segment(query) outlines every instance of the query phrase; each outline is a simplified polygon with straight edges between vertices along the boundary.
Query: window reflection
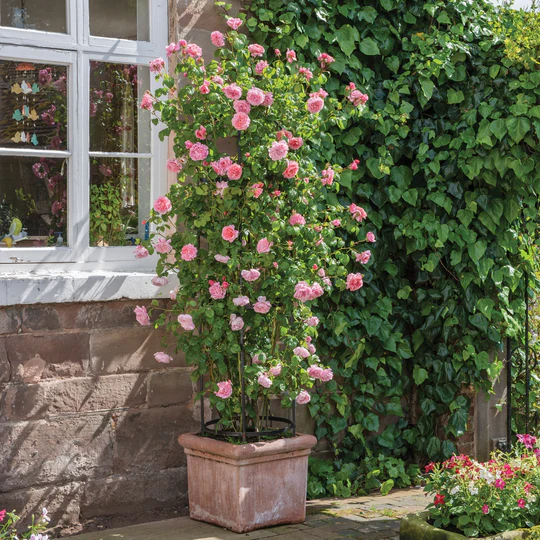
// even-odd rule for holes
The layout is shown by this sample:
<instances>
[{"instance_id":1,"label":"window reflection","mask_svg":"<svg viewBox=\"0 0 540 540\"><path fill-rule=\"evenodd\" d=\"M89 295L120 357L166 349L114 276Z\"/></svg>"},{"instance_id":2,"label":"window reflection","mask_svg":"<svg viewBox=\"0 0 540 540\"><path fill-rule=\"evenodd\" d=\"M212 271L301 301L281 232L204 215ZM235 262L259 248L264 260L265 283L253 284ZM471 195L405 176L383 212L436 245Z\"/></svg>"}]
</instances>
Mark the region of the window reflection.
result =
<instances>
[{"instance_id":1,"label":"window reflection","mask_svg":"<svg viewBox=\"0 0 540 540\"><path fill-rule=\"evenodd\" d=\"M130 40L149 41L149 0L89 0L90 18L90 31L91 35L105 37Z\"/></svg>"},{"instance_id":2,"label":"window reflection","mask_svg":"<svg viewBox=\"0 0 540 540\"><path fill-rule=\"evenodd\" d=\"M66 0L0 0L0 26L60 33L66 33Z\"/></svg>"}]
</instances>

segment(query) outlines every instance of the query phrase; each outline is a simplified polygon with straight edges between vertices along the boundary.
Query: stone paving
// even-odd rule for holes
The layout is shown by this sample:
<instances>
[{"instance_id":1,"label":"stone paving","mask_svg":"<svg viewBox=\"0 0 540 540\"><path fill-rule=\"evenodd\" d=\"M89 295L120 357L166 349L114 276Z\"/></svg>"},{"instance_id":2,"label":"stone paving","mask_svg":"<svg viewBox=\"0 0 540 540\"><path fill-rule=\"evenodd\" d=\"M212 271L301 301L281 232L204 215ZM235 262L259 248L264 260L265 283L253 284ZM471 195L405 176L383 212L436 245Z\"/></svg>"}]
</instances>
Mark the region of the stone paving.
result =
<instances>
[{"instance_id":1,"label":"stone paving","mask_svg":"<svg viewBox=\"0 0 540 540\"><path fill-rule=\"evenodd\" d=\"M321 499L308 502L306 522L296 525L279 526L244 534L238 534L210 525L194 521L184 517L89 533L74 537L78 540L238 540L242 538L282 540L350 540L356 539L375 540L399 540L400 518L409 513L424 510L428 502L421 488L412 488L405 490L396 490L385 496L378 495L345 499Z\"/></svg>"}]
</instances>

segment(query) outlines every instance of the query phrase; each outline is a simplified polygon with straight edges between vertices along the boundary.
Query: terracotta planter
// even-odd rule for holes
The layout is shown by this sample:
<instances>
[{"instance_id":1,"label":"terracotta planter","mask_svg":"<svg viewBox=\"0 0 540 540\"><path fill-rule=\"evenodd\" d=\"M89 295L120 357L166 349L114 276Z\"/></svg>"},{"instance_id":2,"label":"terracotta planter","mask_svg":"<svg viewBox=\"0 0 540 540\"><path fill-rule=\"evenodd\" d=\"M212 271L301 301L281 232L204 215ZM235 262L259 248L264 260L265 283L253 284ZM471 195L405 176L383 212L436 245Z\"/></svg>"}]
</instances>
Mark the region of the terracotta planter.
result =
<instances>
[{"instance_id":1,"label":"terracotta planter","mask_svg":"<svg viewBox=\"0 0 540 540\"><path fill-rule=\"evenodd\" d=\"M179 443L184 447L187 457L190 518L218 525L238 533L243 533L273 525L299 523L305 521L308 459L311 449L318 442L314 436L300 434L294 437L265 442L260 442L238 445L192 434L184 434L179 437Z\"/></svg>"},{"instance_id":2,"label":"terracotta planter","mask_svg":"<svg viewBox=\"0 0 540 540\"><path fill-rule=\"evenodd\" d=\"M421 512L416 514L411 514L402 519L400 530L400 540L471 540L461 534L440 529L428 524L429 512ZM529 537L531 530L517 530L497 534L489 537L477 538L476 540L523 540Z\"/></svg>"}]
</instances>

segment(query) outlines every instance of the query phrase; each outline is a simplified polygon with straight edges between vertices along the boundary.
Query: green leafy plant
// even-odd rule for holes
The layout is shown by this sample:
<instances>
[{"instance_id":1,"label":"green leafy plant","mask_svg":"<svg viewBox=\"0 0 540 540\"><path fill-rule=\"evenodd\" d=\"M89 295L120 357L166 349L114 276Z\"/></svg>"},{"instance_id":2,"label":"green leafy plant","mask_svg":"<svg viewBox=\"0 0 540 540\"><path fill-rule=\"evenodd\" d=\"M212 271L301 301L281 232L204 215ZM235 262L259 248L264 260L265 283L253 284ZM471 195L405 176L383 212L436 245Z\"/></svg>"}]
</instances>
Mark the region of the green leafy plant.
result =
<instances>
[{"instance_id":1,"label":"green leafy plant","mask_svg":"<svg viewBox=\"0 0 540 540\"><path fill-rule=\"evenodd\" d=\"M122 205L122 199L120 187L111 183L105 183L101 185L90 185L90 200L91 204L90 221L90 239L91 245L101 246L116 245L124 245L126 242L126 231L121 213Z\"/></svg>"},{"instance_id":2,"label":"green leafy plant","mask_svg":"<svg viewBox=\"0 0 540 540\"><path fill-rule=\"evenodd\" d=\"M0 511L0 540L49 540L49 536L41 533L48 532L50 519L48 515L47 511L44 507L41 514L37 517L32 514L31 523L27 528L26 532L18 532L17 525L20 519L14 511L9 512L4 509Z\"/></svg>"}]
</instances>

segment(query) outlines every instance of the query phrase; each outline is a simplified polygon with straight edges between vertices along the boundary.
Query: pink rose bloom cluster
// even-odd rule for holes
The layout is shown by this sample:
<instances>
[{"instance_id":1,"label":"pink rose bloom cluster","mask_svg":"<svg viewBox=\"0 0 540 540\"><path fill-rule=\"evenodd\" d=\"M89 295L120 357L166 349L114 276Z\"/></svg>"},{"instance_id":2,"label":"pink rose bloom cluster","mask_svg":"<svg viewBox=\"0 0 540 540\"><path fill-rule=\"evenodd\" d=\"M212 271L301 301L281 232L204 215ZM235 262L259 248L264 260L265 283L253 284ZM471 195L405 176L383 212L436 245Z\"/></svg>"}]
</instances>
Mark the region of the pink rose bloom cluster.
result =
<instances>
[{"instance_id":1,"label":"pink rose bloom cluster","mask_svg":"<svg viewBox=\"0 0 540 540\"><path fill-rule=\"evenodd\" d=\"M172 205L170 201L166 196L162 196L157 199L154 203L154 210L162 215L168 213L172 209Z\"/></svg>"},{"instance_id":2,"label":"pink rose bloom cluster","mask_svg":"<svg viewBox=\"0 0 540 540\"><path fill-rule=\"evenodd\" d=\"M189 262L195 259L197 255L198 251L196 247L192 244L187 244L182 247L181 252L181 256L182 260Z\"/></svg>"},{"instance_id":3,"label":"pink rose bloom cluster","mask_svg":"<svg viewBox=\"0 0 540 540\"><path fill-rule=\"evenodd\" d=\"M284 172L283 173L283 177L287 179L291 179L295 177L298 173L299 169L299 165L298 162L294 161L287 160L287 166Z\"/></svg>"},{"instance_id":4,"label":"pink rose bloom cluster","mask_svg":"<svg viewBox=\"0 0 540 540\"><path fill-rule=\"evenodd\" d=\"M359 262L363 264L367 264L369 261L372 255L370 250L366 250L361 253L356 254L356 262Z\"/></svg>"},{"instance_id":5,"label":"pink rose bloom cluster","mask_svg":"<svg viewBox=\"0 0 540 540\"><path fill-rule=\"evenodd\" d=\"M232 119L232 124L235 129L239 131L243 131L247 130L251 122L250 117L245 113L239 112L234 115Z\"/></svg>"},{"instance_id":6,"label":"pink rose bloom cluster","mask_svg":"<svg viewBox=\"0 0 540 540\"><path fill-rule=\"evenodd\" d=\"M177 319L181 326L184 330L189 331L195 330L195 324L194 324L192 316L188 314L180 314Z\"/></svg>"},{"instance_id":7,"label":"pink rose bloom cluster","mask_svg":"<svg viewBox=\"0 0 540 540\"><path fill-rule=\"evenodd\" d=\"M236 240L240 232L236 230L234 225L229 225L222 228L222 238L226 241L231 243L235 240Z\"/></svg>"},{"instance_id":8,"label":"pink rose bloom cluster","mask_svg":"<svg viewBox=\"0 0 540 540\"><path fill-rule=\"evenodd\" d=\"M335 60L333 57L326 53L322 53L317 58L320 63L320 66L323 70L327 68L330 64L334 62Z\"/></svg>"},{"instance_id":9,"label":"pink rose bloom cluster","mask_svg":"<svg viewBox=\"0 0 540 540\"><path fill-rule=\"evenodd\" d=\"M282 159L286 157L288 153L289 147L286 141L274 141L271 145L268 152L270 157L273 161L277 161Z\"/></svg>"},{"instance_id":10,"label":"pink rose bloom cluster","mask_svg":"<svg viewBox=\"0 0 540 540\"><path fill-rule=\"evenodd\" d=\"M167 169L174 173L179 173L183 168L185 162L185 158L172 158L167 160Z\"/></svg>"},{"instance_id":11,"label":"pink rose bloom cluster","mask_svg":"<svg viewBox=\"0 0 540 540\"><path fill-rule=\"evenodd\" d=\"M360 273L352 273L347 276L346 281L346 288L351 291L355 291L363 287L363 275Z\"/></svg>"},{"instance_id":12,"label":"pink rose bloom cluster","mask_svg":"<svg viewBox=\"0 0 540 540\"><path fill-rule=\"evenodd\" d=\"M165 48L167 56L169 57L174 53L178 52L180 50L180 46L179 43L176 43L172 42Z\"/></svg>"},{"instance_id":13,"label":"pink rose bloom cluster","mask_svg":"<svg viewBox=\"0 0 540 540\"><path fill-rule=\"evenodd\" d=\"M310 395L307 391L303 390L301 391L300 391L296 398L296 400L297 404L301 405L309 403L311 399Z\"/></svg>"},{"instance_id":14,"label":"pink rose bloom cluster","mask_svg":"<svg viewBox=\"0 0 540 540\"><path fill-rule=\"evenodd\" d=\"M204 126L200 125L199 129L195 131L196 138L203 140L206 138L207 132L206 128Z\"/></svg>"},{"instance_id":15,"label":"pink rose bloom cluster","mask_svg":"<svg viewBox=\"0 0 540 540\"><path fill-rule=\"evenodd\" d=\"M134 310L136 317L137 322L142 326L150 326L151 323L150 318L145 307L136 306Z\"/></svg>"},{"instance_id":16,"label":"pink rose bloom cluster","mask_svg":"<svg viewBox=\"0 0 540 540\"><path fill-rule=\"evenodd\" d=\"M255 67L255 71L257 75L262 75L264 71L268 66L269 65L267 61L263 60L262 60L258 62Z\"/></svg>"},{"instance_id":17,"label":"pink rose bloom cluster","mask_svg":"<svg viewBox=\"0 0 540 540\"><path fill-rule=\"evenodd\" d=\"M157 59L150 61L149 65L150 69L150 72L154 73L158 73L162 71L165 67L165 63L163 59L161 58L157 58Z\"/></svg>"},{"instance_id":18,"label":"pink rose bloom cluster","mask_svg":"<svg viewBox=\"0 0 540 540\"><path fill-rule=\"evenodd\" d=\"M305 302L316 299L324 294L324 291L319 283L314 283L311 287L306 281L300 281L295 287L294 298L302 302Z\"/></svg>"},{"instance_id":19,"label":"pink rose bloom cluster","mask_svg":"<svg viewBox=\"0 0 540 540\"><path fill-rule=\"evenodd\" d=\"M372 243L376 242L376 238L373 232L368 232L366 235L366 240L371 243Z\"/></svg>"},{"instance_id":20,"label":"pink rose bloom cluster","mask_svg":"<svg viewBox=\"0 0 540 540\"><path fill-rule=\"evenodd\" d=\"M259 296L257 301L253 306L253 308L256 313L265 314L269 312L271 308L271 302L267 301L265 296Z\"/></svg>"},{"instance_id":21,"label":"pink rose bloom cluster","mask_svg":"<svg viewBox=\"0 0 540 540\"><path fill-rule=\"evenodd\" d=\"M243 317L238 316L235 314L231 314L230 317L230 326L233 331L237 331L241 330L244 326L244 322L242 318Z\"/></svg>"},{"instance_id":22,"label":"pink rose bloom cluster","mask_svg":"<svg viewBox=\"0 0 540 540\"><path fill-rule=\"evenodd\" d=\"M332 185L334 178L334 174L335 176L334 170L329 167L328 168L323 170L321 174L322 174L321 184L325 185Z\"/></svg>"},{"instance_id":23,"label":"pink rose bloom cluster","mask_svg":"<svg viewBox=\"0 0 540 540\"><path fill-rule=\"evenodd\" d=\"M355 83L350 83L346 88L346 93L350 92L347 98L354 106L363 106L368 101L369 97L356 89Z\"/></svg>"},{"instance_id":24,"label":"pink rose bloom cluster","mask_svg":"<svg viewBox=\"0 0 540 540\"><path fill-rule=\"evenodd\" d=\"M262 195L263 191L264 184L262 183L256 183L251 186L251 189L253 193L254 198L258 198Z\"/></svg>"},{"instance_id":25,"label":"pink rose bloom cluster","mask_svg":"<svg viewBox=\"0 0 540 540\"><path fill-rule=\"evenodd\" d=\"M261 275L259 271L255 269L251 269L249 270L242 270L241 273L242 278L246 281L251 282L256 281L260 276Z\"/></svg>"},{"instance_id":26,"label":"pink rose bloom cluster","mask_svg":"<svg viewBox=\"0 0 540 540\"><path fill-rule=\"evenodd\" d=\"M258 384L267 389L271 387L272 386L272 382L271 380L266 373L261 373L258 377Z\"/></svg>"},{"instance_id":27,"label":"pink rose bloom cluster","mask_svg":"<svg viewBox=\"0 0 540 540\"><path fill-rule=\"evenodd\" d=\"M308 68L304 67L300 67L298 70L299 74L303 75L306 79L308 81L312 79L313 77L313 73Z\"/></svg>"},{"instance_id":28,"label":"pink rose bloom cluster","mask_svg":"<svg viewBox=\"0 0 540 540\"><path fill-rule=\"evenodd\" d=\"M230 257L229 256L225 256L220 254L216 254L214 257L216 261L226 264L230 259Z\"/></svg>"},{"instance_id":29,"label":"pink rose bloom cluster","mask_svg":"<svg viewBox=\"0 0 540 540\"><path fill-rule=\"evenodd\" d=\"M238 18L231 18L227 19L226 23L231 29L236 30L242 25L242 20Z\"/></svg>"},{"instance_id":30,"label":"pink rose bloom cluster","mask_svg":"<svg viewBox=\"0 0 540 540\"><path fill-rule=\"evenodd\" d=\"M248 46L248 50L252 57L262 57L265 51L264 47L258 44L252 44Z\"/></svg>"},{"instance_id":31,"label":"pink rose bloom cluster","mask_svg":"<svg viewBox=\"0 0 540 540\"><path fill-rule=\"evenodd\" d=\"M297 150L302 147L303 143L303 139L300 137L291 137L288 142L288 145L291 150Z\"/></svg>"},{"instance_id":32,"label":"pink rose bloom cluster","mask_svg":"<svg viewBox=\"0 0 540 540\"><path fill-rule=\"evenodd\" d=\"M215 300L219 300L223 299L226 295L228 284L227 282L220 283L216 281L210 280L209 283L210 284L209 291L211 298Z\"/></svg>"},{"instance_id":33,"label":"pink rose bloom cluster","mask_svg":"<svg viewBox=\"0 0 540 540\"><path fill-rule=\"evenodd\" d=\"M301 214L297 213L293 213L289 220L290 225L294 226L299 225L305 225L306 221L304 217Z\"/></svg>"},{"instance_id":34,"label":"pink rose bloom cluster","mask_svg":"<svg viewBox=\"0 0 540 540\"><path fill-rule=\"evenodd\" d=\"M274 377L276 377L280 375L282 370L282 368L281 364L277 364L279 365L274 366L269 369L269 374Z\"/></svg>"},{"instance_id":35,"label":"pink rose bloom cluster","mask_svg":"<svg viewBox=\"0 0 540 540\"><path fill-rule=\"evenodd\" d=\"M223 86L223 91L226 97L232 100L237 100L241 98L242 94L242 90L239 86L235 84L231 84L224 87Z\"/></svg>"},{"instance_id":36,"label":"pink rose bloom cluster","mask_svg":"<svg viewBox=\"0 0 540 540\"><path fill-rule=\"evenodd\" d=\"M307 372L309 377L315 379L320 380L323 382L327 382L333 379L333 372L330 368L324 369L321 366L315 365L308 367Z\"/></svg>"},{"instance_id":37,"label":"pink rose bloom cluster","mask_svg":"<svg viewBox=\"0 0 540 540\"><path fill-rule=\"evenodd\" d=\"M261 254L265 253L269 253L274 243L267 240L269 239L266 238L262 238L257 244L256 248L258 253Z\"/></svg>"},{"instance_id":38,"label":"pink rose bloom cluster","mask_svg":"<svg viewBox=\"0 0 540 540\"><path fill-rule=\"evenodd\" d=\"M233 163L230 157L223 157L216 161L209 163L217 175L222 176L226 175L228 170Z\"/></svg>"},{"instance_id":39,"label":"pink rose bloom cluster","mask_svg":"<svg viewBox=\"0 0 540 540\"><path fill-rule=\"evenodd\" d=\"M171 252L172 248L170 239L160 238L159 238L157 242L153 244L155 251L161 254L166 254Z\"/></svg>"},{"instance_id":40,"label":"pink rose bloom cluster","mask_svg":"<svg viewBox=\"0 0 540 540\"><path fill-rule=\"evenodd\" d=\"M246 99L250 105L255 106L262 105L265 99L265 92L257 87L252 87L247 93Z\"/></svg>"},{"instance_id":41,"label":"pink rose bloom cluster","mask_svg":"<svg viewBox=\"0 0 540 540\"><path fill-rule=\"evenodd\" d=\"M250 302L249 298L246 296L241 296L233 299L233 304L238 307L242 307L248 305Z\"/></svg>"},{"instance_id":42,"label":"pink rose bloom cluster","mask_svg":"<svg viewBox=\"0 0 540 540\"><path fill-rule=\"evenodd\" d=\"M320 322L318 318L319 317L313 316L304 321L307 326L314 327L318 326L319 322Z\"/></svg>"},{"instance_id":43,"label":"pink rose bloom cluster","mask_svg":"<svg viewBox=\"0 0 540 540\"><path fill-rule=\"evenodd\" d=\"M252 363L256 365L261 365L264 361L266 358L267 357L263 354L265 353L259 353L252 356Z\"/></svg>"},{"instance_id":44,"label":"pink rose bloom cluster","mask_svg":"<svg viewBox=\"0 0 540 540\"><path fill-rule=\"evenodd\" d=\"M287 62L292 63L297 60L296 54L294 50L287 49L286 54L286 56Z\"/></svg>"},{"instance_id":45,"label":"pink rose bloom cluster","mask_svg":"<svg viewBox=\"0 0 540 540\"><path fill-rule=\"evenodd\" d=\"M293 349L293 353L297 356L303 359L305 359L309 357L310 356L310 352L305 348L300 346L297 346L297 347Z\"/></svg>"},{"instance_id":46,"label":"pink rose bloom cluster","mask_svg":"<svg viewBox=\"0 0 540 540\"><path fill-rule=\"evenodd\" d=\"M218 391L214 392L215 395L220 398L225 399L229 398L232 394L232 384L230 380L227 381L217 382L218 387Z\"/></svg>"},{"instance_id":47,"label":"pink rose bloom cluster","mask_svg":"<svg viewBox=\"0 0 540 540\"><path fill-rule=\"evenodd\" d=\"M367 218L367 214L365 210L361 207L357 206L356 204L352 203L349 207L349 211L354 219L359 222L361 222L365 219Z\"/></svg>"},{"instance_id":48,"label":"pink rose bloom cluster","mask_svg":"<svg viewBox=\"0 0 540 540\"><path fill-rule=\"evenodd\" d=\"M211 34L211 41L214 46L219 47L223 47L225 44L225 38L223 34L221 32L217 31L213 31Z\"/></svg>"},{"instance_id":49,"label":"pink rose bloom cluster","mask_svg":"<svg viewBox=\"0 0 540 540\"><path fill-rule=\"evenodd\" d=\"M224 181L219 181L217 182L216 183L216 191L213 193L217 196L224 197L224 192L229 186L228 187L228 182Z\"/></svg>"},{"instance_id":50,"label":"pink rose bloom cluster","mask_svg":"<svg viewBox=\"0 0 540 540\"><path fill-rule=\"evenodd\" d=\"M160 287L168 284L169 282L169 280L165 277L163 277L155 276L151 281L152 284L158 287Z\"/></svg>"},{"instance_id":51,"label":"pink rose bloom cluster","mask_svg":"<svg viewBox=\"0 0 540 540\"><path fill-rule=\"evenodd\" d=\"M164 352L155 352L154 357L158 363L169 363L173 361L173 358L169 355Z\"/></svg>"},{"instance_id":52,"label":"pink rose bloom cluster","mask_svg":"<svg viewBox=\"0 0 540 540\"><path fill-rule=\"evenodd\" d=\"M197 142L198 143L193 144L189 150L190 158L194 161L203 161L209 155L209 150L207 146L201 143Z\"/></svg>"},{"instance_id":53,"label":"pink rose bloom cluster","mask_svg":"<svg viewBox=\"0 0 540 540\"><path fill-rule=\"evenodd\" d=\"M135 250L134 255L136 259L143 259L149 256L149 252L148 251L144 246L140 245L138 245Z\"/></svg>"},{"instance_id":54,"label":"pink rose bloom cluster","mask_svg":"<svg viewBox=\"0 0 540 540\"><path fill-rule=\"evenodd\" d=\"M316 94L310 94L310 97L307 102L307 108L310 113L314 114L319 112L323 109L324 105L324 101L322 97L320 95Z\"/></svg>"},{"instance_id":55,"label":"pink rose bloom cluster","mask_svg":"<svg viewBox=\"0 0 540 540\"><path fill-rule=\"evenodd\" d=\"M245 100L237 100L233 102L233 108L234 108L236 112L241 112L247 114L251 113L251 105Z\"/></svg>"},{"instance_id":56,"label":"pink rose bloom cluster","mask_svg":"<svg viewBox=\"0 0 540 540\"><path fill-rule=\"evenodd\" d=\"M238 164L234 163L228 168L227 173L227 175L230 180L238 180L241 178L243 170L242 166Z\"/></svg>"},{"instance_id":57,"label":"pink rose bloom cluster","mask_svg":"<svg viewBox=\"0 0 540 540\"><path fill-rule=\"evenodd\" d=\"M154 100L154 98L147 92L146 92L143 97L141 101L140 107L143 109L147 110L151 110L153 106Z\"/></svg>"}]
</instances>

